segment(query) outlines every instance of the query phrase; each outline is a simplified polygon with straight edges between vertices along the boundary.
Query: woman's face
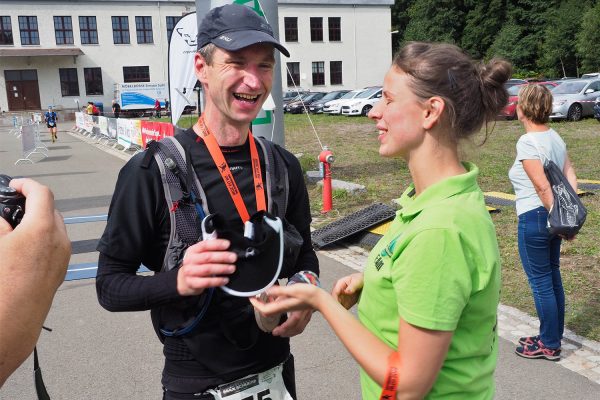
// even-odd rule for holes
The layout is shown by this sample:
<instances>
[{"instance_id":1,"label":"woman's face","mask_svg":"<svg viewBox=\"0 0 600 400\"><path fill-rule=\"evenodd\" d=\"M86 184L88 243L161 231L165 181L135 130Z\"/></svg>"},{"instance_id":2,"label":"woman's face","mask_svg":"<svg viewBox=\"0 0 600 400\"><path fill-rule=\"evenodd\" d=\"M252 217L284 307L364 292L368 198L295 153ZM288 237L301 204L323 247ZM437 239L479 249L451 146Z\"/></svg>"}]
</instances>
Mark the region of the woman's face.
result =
<instances>
[{"instance_id":1,"label":"woman's face","mask_svg":"<svg viewBox=\"0 0 600 400\"><path fill-rule=\"evenodd\" d=\"M424 137L423 120L425 112L422 102L412 91L408 85L409 75L393 65L386 75L384 80L382 100L377 103L367 116L376 121L376 126L379 132L378 139L380 143L379 154L385 157L400 157L407 159L412 151L420 145Z\"/></svg>"}]
</instances>

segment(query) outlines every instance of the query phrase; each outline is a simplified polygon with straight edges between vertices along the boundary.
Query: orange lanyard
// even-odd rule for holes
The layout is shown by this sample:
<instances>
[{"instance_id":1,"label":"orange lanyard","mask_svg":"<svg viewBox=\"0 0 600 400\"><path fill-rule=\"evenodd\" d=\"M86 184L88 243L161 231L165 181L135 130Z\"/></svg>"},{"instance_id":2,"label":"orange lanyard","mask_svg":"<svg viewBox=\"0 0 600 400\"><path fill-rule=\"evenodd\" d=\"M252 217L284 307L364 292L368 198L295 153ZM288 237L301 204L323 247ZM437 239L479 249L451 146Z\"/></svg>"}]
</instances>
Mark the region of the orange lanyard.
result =
<instances>
[{"instance_id":1,"label":"orange lanyard","mask_svg":"<svg viewBox=\"0 0 600 400\"><path fill-rule=\"evenodd\" d=\"M216 139L204 122L203 117L200 117L198 121L202 137L213 160L221 176L239 214L244 223L248 221L250 217L244 202L234 178L220 148ZM255 194L257 205L257 211L266 211L266 205L263 181L262 178L260 162L254 138L250 131L248 135L254 184Z\"/></svg>"},{"instance_id":2,"label":"orange lanyard","mask_svg":"<svg viewBox=\"0 0 600 400\"><path fill-rule=\"evenodd\" d=\"M391 400L396 398L397 389L399 382L399 378L400 360L398 351L393 351L395 352L391 353L388 359L388 369L382 389L380 400Z\"/></svg>"}]
</instances>

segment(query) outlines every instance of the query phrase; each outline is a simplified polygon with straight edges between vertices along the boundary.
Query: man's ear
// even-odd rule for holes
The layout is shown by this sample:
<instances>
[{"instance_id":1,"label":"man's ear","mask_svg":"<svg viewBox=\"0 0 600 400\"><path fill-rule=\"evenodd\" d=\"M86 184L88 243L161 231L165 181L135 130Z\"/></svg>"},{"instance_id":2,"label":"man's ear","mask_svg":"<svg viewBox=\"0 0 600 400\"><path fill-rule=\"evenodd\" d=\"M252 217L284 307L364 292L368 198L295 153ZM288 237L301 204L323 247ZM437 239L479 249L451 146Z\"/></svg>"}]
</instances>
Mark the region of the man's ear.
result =
<instances>
[{"instance_id":1,"label":"man's ear","mask_svg":"<svg viewBox=\"0 0 600 400\"><path fill-rule=\"evenodd\" d=\"M206 78L207 70L207 65L206 61L202 55L196 51L194 59L194 70L197 78L202 84L206 83L207 77Z\"/></svg>"},{"instance_id":2,"label":"man's ear","mask_svg":"<svg viewBox=\"0 0 600 400\"><path fill-rule=\"evenodd\" d=\"M424 104L424 110L423 129L429 130L433 128L441 119L443 112L445 109L445 101L440 97L435 96L428 99Z\"/></svg>"}]
</instances>

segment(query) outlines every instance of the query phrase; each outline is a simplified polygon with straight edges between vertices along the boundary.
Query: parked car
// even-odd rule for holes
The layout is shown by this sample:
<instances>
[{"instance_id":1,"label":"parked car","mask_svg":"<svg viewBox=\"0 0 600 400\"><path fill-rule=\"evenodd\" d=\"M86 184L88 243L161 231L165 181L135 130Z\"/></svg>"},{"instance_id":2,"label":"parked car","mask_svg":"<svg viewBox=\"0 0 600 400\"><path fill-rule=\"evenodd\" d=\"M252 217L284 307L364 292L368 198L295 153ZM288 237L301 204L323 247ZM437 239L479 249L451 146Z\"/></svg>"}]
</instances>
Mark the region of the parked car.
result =
<instances>
[{"instance_id":1,"label":"parked car","mask_svg":"<svg viewBox=\"0 0 600 400\"><path fill-rule=\"evenodd\" d=\"M600 97L597 97L595 101L594 108L594 116L600 123Z\"/></svg>"},{"instance_id":2,"label":"parked car","mask_svg":"<svg viewBox=\"0 0 600 400\"><path fill-rule=\"evenodd\" d=\"M303 95L309 92L303 89L299 88L296 90L289 90L283 93L283 101L284 103L288 102L299 95Z\"/></svg>"},{"instance_id":3,"label":"parked car","mask_svg":"<svg viewBox=\"0 0 600 400\"><path fill-rule=\"evenodd\" d=\"M366 88L363 92L357 95L352 101L342 105L342 114L349 116L361 115L366 116L372 108L374 104L380 100L382 95L382 88L379 86L376 87Z\"/></svg>"},{"instance_id":4,"label":"parked car","mask_svg":"<svg viewBox=\"0 0 600 400\"><path fill-rule=\"evenodd\" d=\"M527 84L520 84L518 85L514 85L507 89L509 96L508 102L506 106L502 109L498 115L499 117L508 119L512 120L517 118L516 109L518 101L518 93L521 88ZM546 86L548 89L552 90L562 82L548 81L543 82L530 82L533 84L538 84Z\"/></svg>"},{"instance_id":5,"label":"parked car","mask_svg":"<svg viewBox=\"0 0 600 400\"><path fill-rule=\"evenodd\" d=\"M321 99L328 93L325 92L312 92L304 96L299 100L291 102L286 105L286 111L293 114L297 114L305 112L312 103Z\"/></svg>"},{"instance_id":6,"label":"parked car","mask_svg":"<svg viewBox=\"0 0 600 400\"><path fill-rule=\"evenodd\" d=\"M597 72L593 73L589 73L583 74L581 75L581 79L593 79L600 78L600 72Z\"/></svg>"},{"instance_id":7,"label":"parked car","mask_svg":"<svg viewBox=\"0 0 600 400\"><path fill-rule=\"evenodd\" d=\"M505 82L504 86L507 90L511 87L516 85L523 84L527 83L528 82L522 79L516 79L512 78L514 79L509 79L509 80Z\"/></svg>"},{"instance_id":8,"label":"parked car","mask_svg":"<svg viewBox=\"0 0 600 400\"><path fill-rule=\"evenodd\" d=\"M294 97L288 100L283 102L283 111L284 113L288 112L288 105L292 103L297 102L303 99L304 98L308 97L311 93L307 92L306 93L298 94Z\"/></svg>"},{"instance_id":9,"label":"parked car","mask_svg":"<svg viewBox=\"0 0 600 400\"><path fill-rule=\"evenodd\" d=\"M360 93L364 91L364 89L356 89L358 90L353 90L347 93L339 99L330 101L326 103L323 107L323 113L330 114L330 115L341 114L341 109L342 105L349 101L351 101Z\"/></svg>"},{"instance_id":10,"label":"parked car","mask_svg":"<svg viewBox=\"0 0 600 400\"><path fill-rule=\"evenodd\" d=\"M309 111L316 114L323 113L323 108L326 103L333 100L337 100L350 91L348 90L339 90L337 91L333 91L328 93L321 99L312 103L309 107Z\"/></svg>"},{"instance_id":11,"label":"parked car","mask_svg":"<svg viewBox=\"0 0 600 400\"><path fill-rule=\"evenodd\" d=\"M550 119L566 119L572 121L579 121L584 117L593 115L593 109L596 97L600 95L600 79L579 79L575 80L566 80L553 90L553 110Z\"/></svg>"}]
</instances>

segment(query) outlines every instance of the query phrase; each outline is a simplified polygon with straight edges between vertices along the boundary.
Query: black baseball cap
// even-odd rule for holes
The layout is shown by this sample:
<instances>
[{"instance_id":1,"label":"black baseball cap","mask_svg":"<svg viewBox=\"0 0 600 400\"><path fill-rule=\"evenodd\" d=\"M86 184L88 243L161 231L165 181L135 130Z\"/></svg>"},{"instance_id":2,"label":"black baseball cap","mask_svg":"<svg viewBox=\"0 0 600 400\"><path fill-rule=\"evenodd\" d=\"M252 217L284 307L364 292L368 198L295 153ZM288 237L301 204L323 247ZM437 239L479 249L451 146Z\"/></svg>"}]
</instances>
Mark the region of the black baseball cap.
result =
<instances>
[{"instance_id":1,"label":"black baseball cap","mask_svg":"<svg viewBox=\"0 0 600 400\"><path fill-rule=\"evenodd\" d=\"M273 34L273 30L266 20L249 7L237 4L230 4L211 9L206 15L198 27L197 46L198 50L211 42L218 47L230 51L236 51L254 44L263 43L270 43L288 58L290 55L289 51L276 40Z\"/></svg>"}]
</instances>

